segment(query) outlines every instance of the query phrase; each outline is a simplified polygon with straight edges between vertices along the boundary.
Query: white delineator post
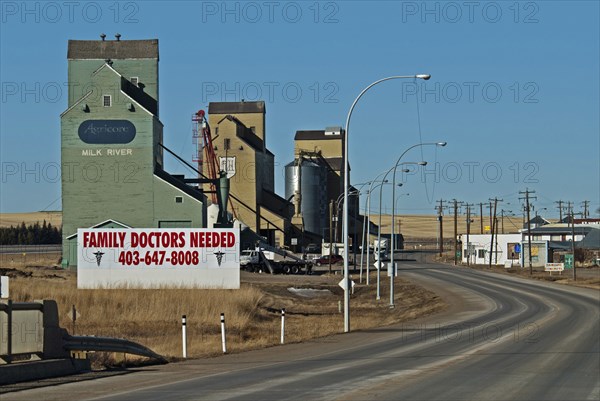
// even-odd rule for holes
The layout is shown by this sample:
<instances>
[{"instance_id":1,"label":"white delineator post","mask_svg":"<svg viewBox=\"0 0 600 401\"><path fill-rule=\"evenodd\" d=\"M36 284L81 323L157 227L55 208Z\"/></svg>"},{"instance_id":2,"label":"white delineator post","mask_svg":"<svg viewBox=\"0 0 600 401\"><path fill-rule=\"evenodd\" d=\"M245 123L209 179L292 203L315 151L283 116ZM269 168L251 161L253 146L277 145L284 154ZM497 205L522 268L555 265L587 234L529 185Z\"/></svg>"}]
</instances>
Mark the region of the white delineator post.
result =
<instances>
[{"instance_id":1,"label":"white delineator post","mask_svg":"<svg viewBox=\"0 0 600 401\"><path fill-rule=\"evenodd\" d=\"M221 329L222 347L222 351L224 354L227 353L226 344L225 323L225 318L224 313L221 313Z\"/></svg>"},{"instance_id":2,"label":"white delineator post","mask_svg":"<svg viewBox=\"0 0 600 401\"><path fill-rule=\"evenodd\" d=\"M285 308L282 308L281 313L281 334L280 343L283 344L284 344L285 334Z\"/></svg>"},{"instance_id":3,"label":"white delineator post","mask_svg":"<svg viewBox=\"0 0 600 401\"><path fill-rule=\"evenodd\" d=\"M187 358L187 342L186 323L186 315L182 315L182 355L184 359Z\"/></svg>"}]
</instances>

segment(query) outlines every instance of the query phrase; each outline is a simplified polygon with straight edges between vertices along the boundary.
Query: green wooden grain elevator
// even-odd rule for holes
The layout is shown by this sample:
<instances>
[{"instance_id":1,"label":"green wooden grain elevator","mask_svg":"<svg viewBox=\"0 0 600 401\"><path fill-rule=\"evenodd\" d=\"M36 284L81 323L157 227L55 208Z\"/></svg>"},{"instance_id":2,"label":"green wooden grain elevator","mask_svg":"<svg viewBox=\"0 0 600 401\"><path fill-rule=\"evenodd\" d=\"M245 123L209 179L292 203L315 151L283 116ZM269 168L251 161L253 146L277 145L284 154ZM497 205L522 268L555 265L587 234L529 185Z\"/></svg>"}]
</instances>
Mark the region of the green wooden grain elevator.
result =
<instances>
[{"instance_id":1,"label":"green wooden grain elevator","mask_svg":"<svg viewBox=\"0 0 600 401\"><path fill-rule=\"evenodd\" d=\"M122 227L145 228L200 228L206 225L206 199L201 191L185 183L182 177L169 174L163 170L163 125L159 118L159 59L158 40L120 40L118 33L115 40L107 40L104 34L100 40L68 40L68 107L61 115L62 203L63 211L63 267L75 268L77 264L77 228L99 228Z\"/></svg>"}]
</instances>

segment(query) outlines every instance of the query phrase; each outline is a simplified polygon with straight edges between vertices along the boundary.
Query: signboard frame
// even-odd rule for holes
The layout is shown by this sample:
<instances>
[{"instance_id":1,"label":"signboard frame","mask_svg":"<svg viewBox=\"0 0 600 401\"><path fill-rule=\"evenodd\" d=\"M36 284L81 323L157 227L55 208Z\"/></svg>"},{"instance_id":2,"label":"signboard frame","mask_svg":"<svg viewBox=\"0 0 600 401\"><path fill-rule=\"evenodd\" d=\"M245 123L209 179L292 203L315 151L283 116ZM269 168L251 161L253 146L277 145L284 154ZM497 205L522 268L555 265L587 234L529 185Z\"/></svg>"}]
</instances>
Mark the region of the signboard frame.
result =
<instances>
[{"instance_id":1,"label":"signboard frame","mask_svg":"<svg viewBox=\"0 0 600 401\"><path fill-rule=\"evenodd\" d=\"M205 288L240 289L240 228L224 229L155 228L133 229L114 229L79 229L77 236L77 251L78 257L77 278L78 288Z\"/></svg>"}]
</instances>

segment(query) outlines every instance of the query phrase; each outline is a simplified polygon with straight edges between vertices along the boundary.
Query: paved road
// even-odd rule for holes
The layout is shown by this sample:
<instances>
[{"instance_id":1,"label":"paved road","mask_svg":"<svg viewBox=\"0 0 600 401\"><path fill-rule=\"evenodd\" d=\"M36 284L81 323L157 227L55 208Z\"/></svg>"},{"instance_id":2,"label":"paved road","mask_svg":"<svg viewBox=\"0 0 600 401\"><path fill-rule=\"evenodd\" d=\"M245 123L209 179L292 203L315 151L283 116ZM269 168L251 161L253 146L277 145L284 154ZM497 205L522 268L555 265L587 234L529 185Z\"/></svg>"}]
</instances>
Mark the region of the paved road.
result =
<instances>
[{"instance_id":1,"label":"paved road","mask_svg":"<svg viewBox=\"0 0 600 401\"><path fill-rule=\"evenodd\" d=\"M304 344L287 345L259 351L145 369L123 376L3 395L3 400L177 400L502 400L600 400L600 300L598 291L525 280L506 276L444 266L403 263L400 274L433 289L452 305L445 313L398 326L331 337Z\"/></svg>"}]
</instances>

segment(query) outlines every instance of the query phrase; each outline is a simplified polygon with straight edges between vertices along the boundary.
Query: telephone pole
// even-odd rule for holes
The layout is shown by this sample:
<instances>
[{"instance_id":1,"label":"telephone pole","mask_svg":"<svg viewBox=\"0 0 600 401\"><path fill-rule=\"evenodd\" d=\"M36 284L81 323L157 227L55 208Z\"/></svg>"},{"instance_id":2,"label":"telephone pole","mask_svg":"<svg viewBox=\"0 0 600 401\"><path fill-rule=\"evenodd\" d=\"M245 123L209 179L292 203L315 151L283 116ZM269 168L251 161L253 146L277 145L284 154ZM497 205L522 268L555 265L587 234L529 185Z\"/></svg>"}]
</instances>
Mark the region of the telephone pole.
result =
<instances>
[{"instance_id":1,"label":"telephone pole","mask_svg":"<svg viewBox=\"0 0 600 401\"><path fill-rule=\"evenodd\" d=\"M333 243L333 216L334 200L332 199L330 203L330 226L329 235L330 239L329 260L329 272L331 275L332 271L332 265ZM347 257L347 254L343 256ZM337 226L337 221L336 223L336 228ZM369 263L368 260L367 263Z\"/></svg>"},{"instance_id":2,"label":"telephone pole","mask_svg":"<svg viewBox=\"0 0 600 401\"><path fill-rule=\"evenodd\" d=\"M455 199L453 199L454 217L454 265L457 265L458 253L458 241L457 237L458 233L457 221L458 215L458 204L463 202L459 202Z\"/></svg>"},{"instance_id":3,"label":"telephone pole","mask_svg":"<svg viewBox=\"0 0 600 401\"><path fill-rule=\"evenodd\" d=\"M481 202L479 203L480 209L480 234L482 234L484 233L483 216L483 203Z\"/></svg>"},{"instance_id":4,"label":"telephone pole","mask_svg":"<svg viewBox=\"0 0 600 401\"><path fill-rule=\"evenodd\" d=\"M559 201L555 201L554 203L558 204L559 214L559 222L561 222L563 218L563 203L565 203L561 200L557 200Z\"/></svg>"},{"instance_id":5,"label":"telephone pole","mask_svg":"<svg viewBox=\"0 0 600 401\"><path fill-rule=\"evenodd\" d=\"M490 202L494 201L493 206L493 214L491 228L491 238L490 251L489 268L492 269L492 258L494 255L494 247L496 246L495 252L497 253L497 238L495 238L496 231L497 229L496 224L497 220L496 218L497 204L499 200L498 198L493 198L495 199L490 199ZM497 255L495 259L497 264ZM490 205L491 207L491 202Z\"/></svg>"},{"instance_id":6,"label":"telephone pole","mask_svg":"<svg viewBox=\"0 0 600 401\"><path fill-rule=\"evenodd\" d=\"M588 218L588 210L589 204L590 202L586 200L585 199L582 203L582 205L584 209L583 214L583 218L586 219Z\"/></svg>"},{"instance_id":7,"label":"telephone pole","mask_svg":"<svg viewBox=\"0 0 600 401\"><path fill-rule=\"evenodd\" d=\"M532 268L532 260L531 237L531 231L530 208L530 199L533 199L529 196L536 191L529 191L527 188L526 191L520 191L519 194L525 194L525 198L518 198L521 200L525 199L526 203L525 209L527 214L527 219L528 241L528 256L530 275L533 273ZM537 196L532 198L537 200Z\"/></svg>"},{"instance_id":8,"label":"telephone pole","mask_svg":"<svg viewBox=\"0 0 600 401\"><path fill-rule=\"evenodd\" d=\"M439 228L439 254L440 258L442 257L443 253L443 200L441 199L439 200L439 204L437 207L438 216Z\"/></svg>"},{"instance_id":9,"label":"telephone pole","mask_svg":"<svg viewBox=\"0 0 600 401\"><path fill-rule=\"evenodd\" d=\"M572 240L571 243L572 256L573 280L576 281L576 270L575 249L575 241L574 220L574 215L573 206L571 202L568 202L568 208L570 212L570 216Z\"/></svg>"},{"instance_id":10,"label":"telephone pole","mask_svg":"<svg viewBox=\"0 0 600 401\"><path fill-rule=\"evenodd\" d=\"M470 246L470 237L471 215L471 206L473 206L473 204L468 204L467 202L466 207L466 215L467 215L466 219L467 229L466 250L466 254L467 266L470 266L471 249Z\"/></svg>"}]
</instances>

